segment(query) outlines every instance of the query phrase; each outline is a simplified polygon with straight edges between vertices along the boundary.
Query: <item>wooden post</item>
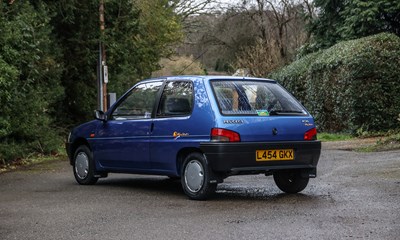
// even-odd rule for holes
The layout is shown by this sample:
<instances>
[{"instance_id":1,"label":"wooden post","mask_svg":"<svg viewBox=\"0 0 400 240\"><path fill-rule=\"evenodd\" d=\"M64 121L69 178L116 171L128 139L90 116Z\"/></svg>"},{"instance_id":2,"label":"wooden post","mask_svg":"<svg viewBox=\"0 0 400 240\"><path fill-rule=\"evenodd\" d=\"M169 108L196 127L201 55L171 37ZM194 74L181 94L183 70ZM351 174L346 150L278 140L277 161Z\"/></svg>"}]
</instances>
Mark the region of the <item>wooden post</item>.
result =
<instances>
[{"instance_id":1,"label":"wooden post","mask_svg":"<svg viewBox=\"0 0 400 240\"><path fill-rule=\"evenodd\" d=\"M101 60L100 65L101 71L100 71L102 75L101 77L102 81L102 93L103 109L102 109L104 112L107 111L107 84L104 80L104 66L106 66L106 55L104 43L103 43L101 39ZM105 37L104 36L105 25L104 14L104 0L100 0L99 13L100 26L101 38Z\"/></svg>"}]
</instances>

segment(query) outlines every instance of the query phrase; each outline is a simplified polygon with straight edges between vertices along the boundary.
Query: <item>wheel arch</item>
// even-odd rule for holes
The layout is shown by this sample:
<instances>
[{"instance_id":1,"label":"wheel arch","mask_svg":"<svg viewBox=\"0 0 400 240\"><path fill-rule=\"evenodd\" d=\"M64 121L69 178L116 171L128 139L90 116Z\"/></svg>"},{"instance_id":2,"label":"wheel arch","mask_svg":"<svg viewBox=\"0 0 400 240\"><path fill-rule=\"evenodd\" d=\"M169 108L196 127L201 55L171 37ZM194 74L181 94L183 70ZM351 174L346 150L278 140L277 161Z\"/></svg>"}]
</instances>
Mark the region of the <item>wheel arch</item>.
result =
<instances>
[{"instance_id":1,"label":"wheel arch","mask_svg":"<svg viewBox=\"0 0 400 240\"><path fill-rule=\"evenodd\" d=\"M73 143L71 146L71 150L70 148L71 153L70 164L73 165L74 157L76 151L79 147L80 146L84 145L88 147L90 151L91 149L89 142L84 138L77 138Z\"/></svg>"},{"instance_id":2,"label":"wheel arch","mask_svg":"<svg viewBox=\"0 0 400 240\"><path fill-rule=\"evenodd\" d=\"M188 147L180 149L178 153L177 154L176 163L176 167L177 173L180 177L181 173L181 169L183 162L186 157L187 156L191 153L197 152L201 154L203 154L203 153L199 148L193 147Z\"/></svg>"}]
</instances>

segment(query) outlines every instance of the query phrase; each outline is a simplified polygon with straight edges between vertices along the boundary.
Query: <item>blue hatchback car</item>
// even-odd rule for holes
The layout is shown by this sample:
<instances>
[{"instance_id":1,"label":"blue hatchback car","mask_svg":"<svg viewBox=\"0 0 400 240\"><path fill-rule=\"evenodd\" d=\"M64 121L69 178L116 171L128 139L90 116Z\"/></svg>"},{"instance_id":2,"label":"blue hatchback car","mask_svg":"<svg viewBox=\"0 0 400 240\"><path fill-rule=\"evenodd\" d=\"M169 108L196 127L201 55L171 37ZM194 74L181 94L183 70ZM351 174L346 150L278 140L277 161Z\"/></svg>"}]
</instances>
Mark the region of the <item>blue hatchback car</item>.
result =
<instances>
[{"instance_id":1,"label":"blue hatchback car","mask_svg":"<svg viewBox=\"0 0 400 240\"><path fill-rule=\"evenodd\" d=\"M123 95L106 113L95 111L95 120L81 125L72 130L66 144L67 151L76 181L82 185L95 184L100 177L107 177L108 173L127 173L162 175L180 179L184 191L190 199L205 199L215 192L218 183L222 183L224 179L232 175L255 174L272 175L277 186L284 192L295 193L302 191L307 185L310 178L316 177L316 168L320 156L321 144L316 138L317 133L313 118L297 100L275 81L267 79L224 76L176 76L152 79L139 82Z\"/></svg>"}]
</instances>

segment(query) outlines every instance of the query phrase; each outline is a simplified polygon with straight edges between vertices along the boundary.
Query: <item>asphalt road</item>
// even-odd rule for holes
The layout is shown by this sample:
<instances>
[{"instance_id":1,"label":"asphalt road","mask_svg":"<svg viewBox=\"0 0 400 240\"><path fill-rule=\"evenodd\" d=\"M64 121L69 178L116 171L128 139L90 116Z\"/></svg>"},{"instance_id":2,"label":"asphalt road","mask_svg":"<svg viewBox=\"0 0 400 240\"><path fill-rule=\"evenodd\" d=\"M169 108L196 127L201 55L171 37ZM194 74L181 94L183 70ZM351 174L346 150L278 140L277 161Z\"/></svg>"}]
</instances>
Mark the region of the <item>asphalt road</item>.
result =
<instances>
[{"instance_id":1,"label":"asphalt road","mask_svg":"<svg viewBox=\"0 0 400 240\"><path fill-rule=\"evenodd\" d=\"M106 179L101 179L95 186L80 186L74 180L71 168L66 161L55 161L0 175L0 239L30 239L86 239L261 239L400 239L400 151L372 153L360 153L333 149L325 146L319 164L318 178L310 180L308 187L301 194L291 195L283 194L275 185L272 178L260 175L231 177L218 187L216 197L207 201L191 201L184 195L179 182L162 177L112 174Z\"/></svg>"}]
</instances>

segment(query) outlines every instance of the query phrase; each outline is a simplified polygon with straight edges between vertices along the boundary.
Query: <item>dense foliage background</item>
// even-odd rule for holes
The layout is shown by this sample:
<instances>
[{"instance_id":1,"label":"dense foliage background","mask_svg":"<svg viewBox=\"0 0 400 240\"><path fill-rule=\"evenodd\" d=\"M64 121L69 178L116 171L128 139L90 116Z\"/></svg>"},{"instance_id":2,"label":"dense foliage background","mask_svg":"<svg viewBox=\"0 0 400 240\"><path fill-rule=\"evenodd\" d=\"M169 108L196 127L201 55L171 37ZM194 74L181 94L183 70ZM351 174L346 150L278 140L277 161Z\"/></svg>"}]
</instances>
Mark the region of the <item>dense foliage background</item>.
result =
<instances>
[{"instance_id":1,"label":"dense foliage background","mask_svg":"<svg viewBox=\"0 0 400 240\"><path fill-rule=\"evenodd\" d=\"M320 131L335 132L347 132L354 133L366 131L375 131L392 129L398 126L398 115L400 111L400 84L398 71L400 67L400 38L393 34L383 33L377 35L341 42L327 49L305 56L270 76L278 80L300 100L314 116Z\"/></svg>"},{"instance_id":2,"label":"dense foliage background","mask_svg":"<svg viewBox=\"0 0 400 240\"><path fill-rule=\"evenodd\" d=\"M364 1L360 0L315 0L314 5L319 11L318 15L308 14L307 28L311 35L311 39L300 48L297 56L298 60L269 75L273 78L276 78L304 103L316 119L320 131L337 132L348 132L354 134L359 134L369 131L379 131L398 128L399 124L398 117L400 113L400 79L398 73L400 69L400 2L395 0Z\"/></svg>"},{"instance_id":3,"label":"dense foliage background","mask_svg":"<svg viewBox=\"0 0 400 240\"><path fill-rule=\"evenodd\" d=\"M99 41L102 40L107 46L107 62L111 79L109 86L110 91L120 94L140 79L151 76L152 72L158 69L158 60L169 55L172 51L171 44L176 44L182 37L180 20L169 0L129 1L109 0L105 2L106 28L105 34L101 36L99 28L99 1L95 0L80 1L76 0L67 0L53 1L49 0L13 1L1 0L0 5L0 103L0 163L25 156L37 152L46 154L58 151L69 127L92 118L92 113L97 104L97 65L99 53Z\"/></svg>"},{"instance_id":4,"label":"dense foliage background","mask_svg":"<svg viewBox=\"0 0 400 240\"><path fill-rule=\"evenodd\" d=\"M11 6L5 2L1 2L0 15L0 96L0 137L1 141L0 148L0 159L4 160L22 156L31 152L39 152L48 153L58 148L60 143L58 135L59 129L54 121L56 113L59 107L57 103L63 99L63 87L60 81L64 63L58 61L61 55L60 49L51 34L52 30L50 26L51 16L46 5L39 2L34 5L25 1L19 1Z\"/></svg>"},{"instance_id":5,"label":"dense foliage background","mask_svg":"<svg viewBox=\"0 0 400 240\"><path fill-rule=\"evenodd\" d=\"M105 42L110 82L108 86L109 92L116 92L118 96L140 79L152 76L181 73L188 74L233 74L237 69L254 76L276 78L291 90L309 109L315 116L320 130L350 132L384 130L398 128L396 117L399 113L399 70L400 0L256 0L236 1L200 0L105 0L105 32L101 35L99 27L99 0L0 0L0 164L37 153L46 154L55 153L61 148L68 131L72 126L92 118L92 111L97 108L97 69L100 41Z\"/></svg>"}]
</instances>

